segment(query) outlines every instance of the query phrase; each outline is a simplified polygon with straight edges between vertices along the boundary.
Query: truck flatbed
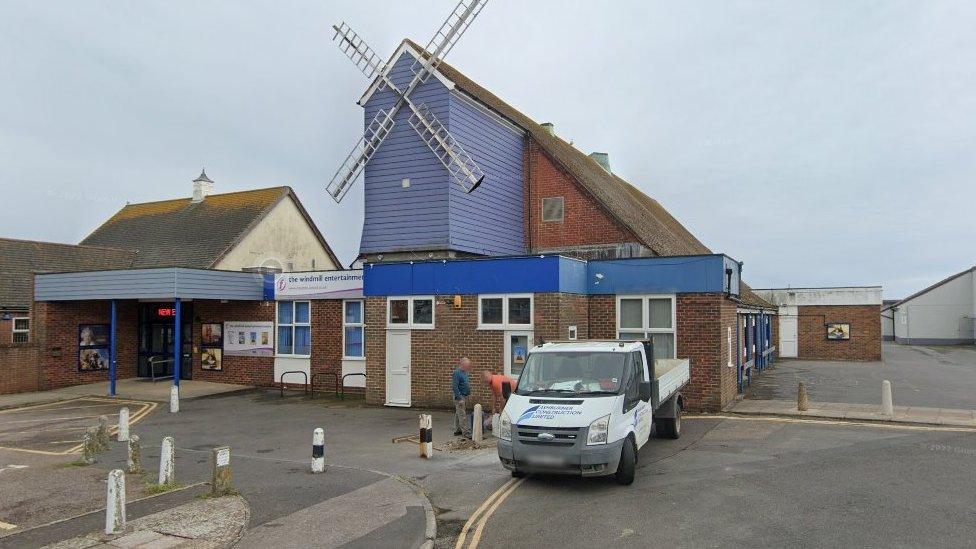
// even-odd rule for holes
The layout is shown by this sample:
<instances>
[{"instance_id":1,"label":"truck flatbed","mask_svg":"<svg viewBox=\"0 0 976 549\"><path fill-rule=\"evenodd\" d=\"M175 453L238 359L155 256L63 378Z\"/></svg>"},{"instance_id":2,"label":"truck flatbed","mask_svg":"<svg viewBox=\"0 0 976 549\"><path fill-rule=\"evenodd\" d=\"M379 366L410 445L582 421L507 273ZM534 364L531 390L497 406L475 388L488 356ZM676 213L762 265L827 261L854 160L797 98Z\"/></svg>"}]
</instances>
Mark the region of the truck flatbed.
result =
<instances>
[{"instance_id":1,"label":"truck flatbed","mask_svg":"<svg viewBox=\"0 0 976 549\"><path fill-rule=\"evenodd\" d=\"M651 402L652 408L656 410L662 402L666 401L690 381L690 363L688 359L654 359L653 364L652 398Z\"/></svg>"}]
</instances>

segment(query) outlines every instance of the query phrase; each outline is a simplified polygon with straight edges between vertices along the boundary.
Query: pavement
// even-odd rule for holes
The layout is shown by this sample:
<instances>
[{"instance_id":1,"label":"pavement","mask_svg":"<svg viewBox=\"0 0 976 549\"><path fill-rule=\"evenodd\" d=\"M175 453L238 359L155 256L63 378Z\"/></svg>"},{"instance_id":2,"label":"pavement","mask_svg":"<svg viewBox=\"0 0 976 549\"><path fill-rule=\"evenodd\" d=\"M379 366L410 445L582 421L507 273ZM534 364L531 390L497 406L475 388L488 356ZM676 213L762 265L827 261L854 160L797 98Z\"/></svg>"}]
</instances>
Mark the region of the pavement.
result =
<instances>
[{"instance_id":1,"label":"pavement","mask_svg":"<svg viewBox=\"0 0 976 549\"><path fill-rule=\"evenodd\" d=\"M83 397L107 397L109 391L108 382L104 381L54 390L37 392L0 395L0 410L41 404L45 404ZM155 382L142 379L125 379L117 381L116 390L117 398L161 402L169 402L172 380L163 380ZM181 380L180 389L181 400L185 400L227 393L251 390L253 387L240 385L191 380Z\"/></svg>"},{"instance_id":2,"label":"pavement","mask_svg":"<svg viewBox=\"0 0 976 549\"><path fill-rule=\"evenodd\" d=\"M754 376L751 386L747 387L745 397L752 400L795 400L798 381L803 381L812 402L860 404L880 404L882 380L891 380L894 404L904 406L972 410L976 405L976 348L969 346L908 346L886 341L882 346L883 362L840 362L781 359L772 367Z\"/></svg>"},{"instance_id":3,"label":"pavement","mask_svg":"<svg viewBox=\"0 0 976 549\"><path fill-rule=\"evenodd\" d=\"M772 415L827 418L834 419L875 421L914 424L951 426L976 428L976 410L967 410L913 406L895 406L893 416L883 414L880 404L817 403L812 401L807 410L799 411L795 402L778 400L740 400L731 406L727 411L738 414Z\"/></svg>"},{"instance_id":4,"label":"pavement","mask_svg":"<svg viewBox=\"0 0 976 549\"><path fill-rule=\"evenodd\" d=\"M127 523L125 531L119 534L107 535L101 530L45 546L49 549L152 548L158 549L167 548L192 547L198 549L228 547L238 542L248 521L248 508L244 499L239 496L202 499L143 517Z\"/></svg>"}]
</instances>

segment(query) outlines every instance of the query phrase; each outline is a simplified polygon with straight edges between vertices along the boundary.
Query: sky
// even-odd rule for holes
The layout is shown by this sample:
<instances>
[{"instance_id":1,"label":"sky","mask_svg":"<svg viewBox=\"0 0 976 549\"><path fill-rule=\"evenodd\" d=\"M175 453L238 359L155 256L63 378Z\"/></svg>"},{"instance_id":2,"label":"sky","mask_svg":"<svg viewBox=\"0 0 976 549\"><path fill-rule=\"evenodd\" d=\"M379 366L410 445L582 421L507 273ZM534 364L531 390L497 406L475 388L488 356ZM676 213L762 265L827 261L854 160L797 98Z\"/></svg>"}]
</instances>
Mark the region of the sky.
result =
<instances>
[{"instance_id":1,"label":"sky","mask_svg":"<svg viewBox=\"0 0 976 549\"><path fill-rule=\"evenodd\" d=\"M671 1L599 2L491 0L446 60L535 120L554 122L557 133L584 152L608 151L613 171L662 203L706 245L743 262L744 279L754 287L884 285L884 298L900 298L976 263L976 3L964 1ZM355 102L369 83L332 42L331 24L346 20L382 57L391 54L404 36L425 44L454 6L454 0L273 2L245 1L2 1L0 11L0 236L76 243L126 203L190 196L192 181L204 165L218 192L282 185L291 185L344 263L357 256L363 213L361 181L339 206L323 191L362 130L362 110Z\"/></svg>"}]
</instances>

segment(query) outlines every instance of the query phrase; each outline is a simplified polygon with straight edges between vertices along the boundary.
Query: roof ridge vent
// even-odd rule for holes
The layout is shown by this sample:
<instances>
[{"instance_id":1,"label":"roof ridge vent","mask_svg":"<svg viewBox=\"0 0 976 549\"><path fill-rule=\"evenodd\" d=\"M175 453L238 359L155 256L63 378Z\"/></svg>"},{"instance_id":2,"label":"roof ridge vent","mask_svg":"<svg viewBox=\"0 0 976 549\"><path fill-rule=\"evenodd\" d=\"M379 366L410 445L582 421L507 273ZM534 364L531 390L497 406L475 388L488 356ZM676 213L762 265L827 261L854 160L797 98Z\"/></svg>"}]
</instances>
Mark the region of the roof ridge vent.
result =
<instances>
[{"instance_id":1,"label":"roof ridge vent","mask_svg":"<svg viewBox=\"0 0 976 549\"><path fill-rule=\"evenodd\" d=\"M612 173L609 158L609 154L605 152L591 152L588 156L595 161L608 173Z\"/></svg>"}]
</instances>

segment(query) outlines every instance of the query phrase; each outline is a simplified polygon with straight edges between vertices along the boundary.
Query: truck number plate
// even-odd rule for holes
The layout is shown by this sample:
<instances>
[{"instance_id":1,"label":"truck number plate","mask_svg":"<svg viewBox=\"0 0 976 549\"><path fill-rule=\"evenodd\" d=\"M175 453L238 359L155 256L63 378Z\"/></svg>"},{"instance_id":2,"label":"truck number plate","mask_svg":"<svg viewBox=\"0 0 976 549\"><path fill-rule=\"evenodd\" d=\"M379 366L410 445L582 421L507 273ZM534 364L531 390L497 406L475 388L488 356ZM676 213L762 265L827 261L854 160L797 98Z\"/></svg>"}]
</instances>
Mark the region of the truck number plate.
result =
<instances>
[{"instance_id":1,"label":"truck number plate","mask_svg":"<svg viewBox=\"0 0 976 549\"><path fill-rule=\"evenodd\" d=\"M526 461L531 464L542 466L560 466L565 465L566 461L563 457L546 454L530 454L526 456Z\"/></svg>"}]
</instances>

